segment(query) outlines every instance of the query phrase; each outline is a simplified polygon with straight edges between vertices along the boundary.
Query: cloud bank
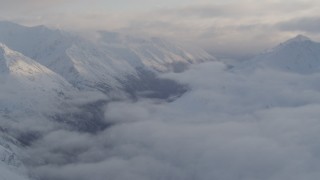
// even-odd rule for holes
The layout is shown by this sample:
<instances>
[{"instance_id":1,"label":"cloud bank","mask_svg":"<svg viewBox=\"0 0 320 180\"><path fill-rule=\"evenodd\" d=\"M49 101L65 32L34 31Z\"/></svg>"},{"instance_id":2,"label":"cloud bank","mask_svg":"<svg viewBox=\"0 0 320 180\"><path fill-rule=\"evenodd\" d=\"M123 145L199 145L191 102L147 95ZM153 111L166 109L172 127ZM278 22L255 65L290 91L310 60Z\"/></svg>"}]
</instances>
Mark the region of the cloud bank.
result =
<instances>
[{"instance_id":1,"label":"cloud bank","mask_svg":"<svg viewBox=\"0 0 320 180\"><path fill-rule=\"evenodd\" d=\"M102 180L106 179L119 180L161 180L192 180L196 179L207 180L216 179L235 180L248 179L285 180L316 179L319 175L320 145L319 138L320 127L319 122L320 110L320 86L317 82L320 77L318 73L306 75L278 71L271 69L258 69L252 73L230 72L223 63L214 62L192 67L189 71L179 74L169 74L164 76L188 84L191 90L175 101L170 103L142 99L136 102L115 102L107 105L105 115L106 122L112 122L113 126L98 134L89 134L65 130L53 131L32 145L29 150L30 158L25 160L33 172L41 179L82 180L91 179Z\"/></svg>"}]
</instances>

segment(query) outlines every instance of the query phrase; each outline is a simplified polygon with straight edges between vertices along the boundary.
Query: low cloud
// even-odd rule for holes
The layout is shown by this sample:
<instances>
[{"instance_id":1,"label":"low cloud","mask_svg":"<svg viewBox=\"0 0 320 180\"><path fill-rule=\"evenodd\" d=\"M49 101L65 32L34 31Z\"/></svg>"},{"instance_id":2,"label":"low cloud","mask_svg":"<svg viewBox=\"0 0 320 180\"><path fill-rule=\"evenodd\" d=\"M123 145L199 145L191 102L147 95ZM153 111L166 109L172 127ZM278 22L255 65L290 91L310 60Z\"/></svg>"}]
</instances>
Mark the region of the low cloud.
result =
<instances>
[{"instance_id":1,"label":"low cloud","mask_svg":"<svg viewBox=\"0 0 320 180\"><path fill-rule=\"evenodd\" d=\"M228 179L232 180L249 179L287 180L314 179L319 176L319 137L320 127L318 122L320 103L320 87L317 82L320 77L318 73L307 75L283 72L270 69L258 69L252 73L230 72L224 64L216 62L195 66L183 74L168 74L164 76L190 85L191 90L172 103L146 100L142 99L136 102L118 102L107 104L105 115L107 121L112 122L113 125L102 132L95 134L80 133L66 130L53 132L45 136L29 148L33 158L29 159L29 166L40 179L83 180L88 179L102 180L107 178L123 180L160 179L188 180L195 179Z\"/></svg>"}]
</instances>

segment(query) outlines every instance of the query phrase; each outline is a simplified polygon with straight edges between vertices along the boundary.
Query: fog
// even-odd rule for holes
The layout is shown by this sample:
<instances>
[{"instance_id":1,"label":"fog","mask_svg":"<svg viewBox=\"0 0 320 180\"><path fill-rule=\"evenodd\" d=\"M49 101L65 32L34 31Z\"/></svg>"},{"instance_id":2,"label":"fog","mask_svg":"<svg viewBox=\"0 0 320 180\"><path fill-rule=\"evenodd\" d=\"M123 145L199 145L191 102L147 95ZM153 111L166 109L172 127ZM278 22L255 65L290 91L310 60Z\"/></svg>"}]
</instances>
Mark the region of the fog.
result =
<instances>
[{"instance_id":1,"label":"fog","mask_svg":"<svg viewBox=\"0 0 320 180\"><path fill-rule=\"evenodd\" d=\"M159 100L141 99L134 102L130 100L110 103L105 108L105 121L113 125L96 134L84 133L63 129L52 131L34 143L27 150L28 157L24 160L34 176L48 180L85 180L89 179L102 180L106 179L119 180L147 180L151 179L160 180L210 180L214 179L235 180L247 179L286 180L315 179L319 176L320 145L319 134L320 98L318 81L320 74L303 75L295 73L289 73L268 69L257 69L253 72L231 71L224 64L217 62L212 62L194 66L184 73L173 73L162 76L168 78L188 84L190 90L177 100L170 103Z\"/></svg>"}]
</instances>

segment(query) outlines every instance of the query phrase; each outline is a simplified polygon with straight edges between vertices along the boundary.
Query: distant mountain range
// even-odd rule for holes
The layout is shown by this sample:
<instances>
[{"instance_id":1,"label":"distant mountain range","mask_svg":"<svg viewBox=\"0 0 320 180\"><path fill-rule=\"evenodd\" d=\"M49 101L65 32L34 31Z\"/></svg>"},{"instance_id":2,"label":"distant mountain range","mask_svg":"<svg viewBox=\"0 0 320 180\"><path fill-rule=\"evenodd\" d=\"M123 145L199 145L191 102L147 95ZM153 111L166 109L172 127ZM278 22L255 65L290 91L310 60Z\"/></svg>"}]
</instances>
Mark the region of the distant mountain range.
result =
<instances>
[{"instance_id":1,"label":"distant mountain range","mask_svg":"<svg viewBox=\"0 0 320 180\"><path fill-rule=\"evenodd\" d=\"M159 74L170 72L181 72L187 69L189 65L216 60L213 56L196 47L186 48L182 45L161 38L149 37L139 37L113 32L97 32L98 38L89 40L73 33L50 29L44 26L28 27L8 22L0 22L0 142L0 179L15 180L23 180L27 179L25 168L19 158L19 153L26 147L44 133L44 129L49 132L54 128L66 128L89 132L95 132L109 125L101 121L102 113L99 108L109 101L130 98L134 99L140 96L167 99L186 91L186 87L173 81L159 78ZM268 51L241 63L230 70L235 71L248 72L266 68L294 73L305 74L320 72L320 43L315 42L304 36L300 35L283 43Z\"/></svg>"}]
</instances>

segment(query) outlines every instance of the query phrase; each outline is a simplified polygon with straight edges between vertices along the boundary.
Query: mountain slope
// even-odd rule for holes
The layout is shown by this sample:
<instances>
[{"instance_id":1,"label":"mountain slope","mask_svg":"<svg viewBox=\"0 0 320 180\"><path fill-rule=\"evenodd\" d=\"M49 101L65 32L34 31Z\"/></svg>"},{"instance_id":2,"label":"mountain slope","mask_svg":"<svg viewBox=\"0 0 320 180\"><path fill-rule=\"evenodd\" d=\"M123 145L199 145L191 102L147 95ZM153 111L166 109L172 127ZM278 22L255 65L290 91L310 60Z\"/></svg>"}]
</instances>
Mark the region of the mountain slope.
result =
<instances>
[{"instance_id":1,"label":"mountain slope","mask_svg":"<svg viewBox=\"0 0 320 180\"><path fill-rule=\"evenodd\" d=\"M175 43L168 41L169 40L153 37L149 38L145 37L136 37L128 35L124 35L119 33L109 32L100 32L101 37L100 41L100 45L114 58L122 59L128 61L132 66L137 67L142 67L142 66L161 72L165 72L170 71L179 70L179 66L197 63L214 59L213 57L204 51L198 48L192 47L192 50Z\"/></svg>"},{"instance_id":2,"label":"mountain slope","mask_svg":"<svg viewBox=\"0 0 320 180\"><path fill-rule=\"evenodd\" d=\"M54 103L65 98L64 96L73 90L72 86L60 76L31 59L17 52L10 49L3 44L0 44L0 71L1 75L0 80L1 84L0 91L1 93L0 112L14 110L15 112L32 110L36 109L41 112L44 112L51 108ZM43 107L44 102L49 107Z\"/></svg>"},{"instance_id":3,"label":"mountain slope","mask_svg":"<svg viewBox=\"0 0 320 180\"><path fill-rule=\"evenodd\" d=\"M26 27L8 22L0 22L0 42L4 42L7 46L35 60L66 79L70 83L74 86L80 89L96 89L105 93L110 94L114 93L115 96L124 96L122 92L128 90L127 86L134 86L130 84L132 78L136 81L143 81L140 70L146 71L152 71L153 73L171 71L181 71L189 64L215 59L202 50L192 51L186 50L179 46L164 40L156 38L140 38L116 33L100 32L101 36L96 42L89 41L81 37L57 30L52 30L42 26L32 27Z\"/></svg>"},{"instance_id":4,"label":"mountain slope","mask_svg":"<svg viewBox=\"0 0 320 180\"><path fill-rule=\"evenodd\" d=\"M62 123L70 126L69 128L89 130L93 128L102 128L102 124L98 121L99 106L95 104L99 101L108 101L107 97L98 91L89 91L81 92L68 83L64 78L33 60L1 44L0 47L0 62L1 68L0 75L0 116L3 120L0 123L0 127L10 129L16 134L12 135L27 145L32 139L36 138L35 134L42 133L37 131L39 129L47 131L58 126ZM31 137L29 132L31 132Z\"/></svg>"}]
</instances>

